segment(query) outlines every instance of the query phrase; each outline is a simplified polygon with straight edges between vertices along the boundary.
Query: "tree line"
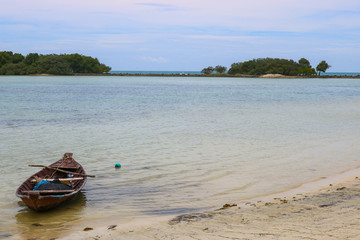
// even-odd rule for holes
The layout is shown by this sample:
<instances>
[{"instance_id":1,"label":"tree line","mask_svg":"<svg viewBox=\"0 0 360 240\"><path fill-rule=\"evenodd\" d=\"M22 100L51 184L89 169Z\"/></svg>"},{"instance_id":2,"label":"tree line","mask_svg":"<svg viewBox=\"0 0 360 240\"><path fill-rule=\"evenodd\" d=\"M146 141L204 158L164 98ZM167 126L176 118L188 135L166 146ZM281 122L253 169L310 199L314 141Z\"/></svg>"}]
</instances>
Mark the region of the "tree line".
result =
<instances>
[{"instance_id":1,"label":"tree line","mask_svg":"<svg viewBox=\"0 0 360 240\"><path fill-rule=\"evenodd\" d=\"M259 58L248 61L233 63L227 73L233 75L239 74L250 75L280 74L288 76L305 76L314 75L318 72L320 76L320 72L324 72L331 67L326 61L322 61L317 65L316 69L311 66L310 62L306 58L301 58L297 63L293 60L284 59L276 58ZM214 68L210 66L200 71L204 74L221 73L226 73L227 68L219 65Z\"/></svg>"},{"instance_id":2,"label":"tree line","mask_svg":"<svg viewBox=\"0 0 360 240\"><path fill-rule=\"evenodd\" d=\"M77 73L102 73L109 72L111 68L99 62L97 58L81 55L77 53L73 54L52 54L44 55L36 53L29 53L28 55L24 56L18 53L14 53L10 51L0 51L0 75L19 75L42 74L67 75Z\"/></svg>"}]
</instances>

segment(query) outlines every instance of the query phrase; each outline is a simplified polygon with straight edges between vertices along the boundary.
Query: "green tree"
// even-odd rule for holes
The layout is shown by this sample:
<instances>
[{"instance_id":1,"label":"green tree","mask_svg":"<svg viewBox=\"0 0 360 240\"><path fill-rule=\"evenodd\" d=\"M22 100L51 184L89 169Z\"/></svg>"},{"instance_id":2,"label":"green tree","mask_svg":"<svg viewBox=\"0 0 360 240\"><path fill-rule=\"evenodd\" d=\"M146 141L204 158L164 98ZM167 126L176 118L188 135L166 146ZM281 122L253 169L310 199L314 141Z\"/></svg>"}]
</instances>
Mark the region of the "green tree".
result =
<instances>
[{"instance_id":1,"label":"green tree","mask_svg":"<svg viewBox=\"0 0 360 240\"><path fill-rule=\"evenodd\" d=\"M25 64L22 62L17 64L13 63L10 63L5 65L0 68L0 74L3 75L22 75L26 74L26 71Z\"/></svg>"},{"instance_id":2,"label":"green tree","mask_svg":"<svg viewBox=\"0 0 360 240\"><path fill-rule=\"evenodd\" d=\"M94 59L94 58L86 56L84 56L80 64L81 68L81 72L86 73L100 73L99 64L100 66L100 64L97 58Z\"/></svg>"},{"instance_id":3,"label":"green tree","mask_svg":"<svg viewBox=\"0 0 360 240\"><path fill-rule=\"evenodd\" d=\"M208 67L203 69L201 72L202 73L206 75L208 75L214 72L215 68L214 70L214 67L210 66Z\"/></svg>"},{"instance_id":4,"label":"green tree","mask_svg":"<svg viewBox=\"0 0 360 240\"><path fill-rule=\"evenodd\" d=\"M219 65L218 65L213 69L218 73L225 73L227 70L227 68L223 66Z\"/></svg>"},{"instance_id":5,"label":"green tree","mask_svg":"<svg viewBox=\"0 0 360 240\"><path fill-rule=\"evenodd\" d=\"M83 59L83 55L82 57L81 55L76 53L77 54L74 54L66 55L65 58L70 64L71 69L73 73L80 73L82 72L81 63Z\"/></svg>"},{"instance_id":6,"label":"green tree","mask_svg":"<svg viewBox=\"0 0 360 240\"><path fill-rule=\"evenodd\" d=\"M100 64L100 73L106 73L110 71L111 69L112 68L104 64Z\"/></svg>"},{"instance_id":7,"label":"green tree","mask_svg":"<svg viewBox=\"0 0 360 240\"><path fill-rule=\"evenodd\" d=\"M84 56L79 54L72 54L68 55L65 55L65 59L69 62L71 69L73 73L99 73L108 72L112 69L110 67L100 63L97 58L93 58L88 56Z\"/></svg>"},{"instance_id":8,"label":"green tree","mask_svg":"<svg viewBox=\"0 0 360 240\"><path fill-rule=\"evenodd\" d=\"M310 63L307 59L303 58L302 58L298 61L299 63L302 67L311 67Z\"/></svg>"},{"instance_id":9,"label":"green tree","mask_svg":"<svg viewBox=\"0 0 360 240\"><path fill-rule=\"evenodd\" d=\"M11 59L13 55L13 52L9 51L1 51L0 54L0 67L1 67L6 64L11 62Z\"/></svg>"},{"instance_id":10,"label":"green tree","mask_svg":"<svg viewBox=\"0 0 360 240\"><path fill-rule=\"evenodd\" d=\"M321 71L322 72L325 73L327 69L329 69L331 67L327 62L323 60L323 61L320 62L316 68L317 72L318 70L319 76Z\"/></svg>"},{"instance_id":11,"label":"green tree","mask_svg":"<svg viewBox=\"0 0 360 240\"><path fill-rule=\"evenodd\" d=\"M24 74L39 74L43 73L43 70L40 65L36 64L32 64L30 65L26 65L26 73Z\"/></svg>"},{"instance_id":12,"label":"green tree","mask_svg":"<svg viewBox=\"0 0 360 240\"><path fill-rule=\"evenodd\" d=\"M17 63L22 62L24 60L24 56L22 54L16 53L11 57L11 62L16 64Z\"/></svg>"},{"instance_id":13,"label":"green tree","mask_svg":"<svg viewBox=\"0 0 360 240\"><path fill-rule=\"evenodd\" d=\"M44 55L40 55L36 53L30 53L25 57L18 53L13 54L13 52L9 51L2 51L0 54L0 74L14 75L21 74L21 75L28 74L41 74L45 73L50 74L55 74L59 75L63 74L82 73L102 73L107 72L111 70L111 68L99 62L97 58L93 58L88 56L84 56L79 54L61 55L54 54Z\"/></svg>"},{"instance_id":14,"label":"green tree","mask_svg":"<svg viewBox=\"0 0 360 240\"><path fill-rule=\"evenodd\" d=\"M243 63L241 62L237 62L239 63L233 63L230 68L228 72L229 74L233 74L234 75L241 72L243 67Z\"/></svg>"},{"instance_id":15,"label":"green tree","mask_svg":"<svg viewBox=\"0 0 360 240\"><path fill-rule=\"evenodd\" d=\"M315 69L311 66L309 61L307 59L303 58L301 58L298 62L300 66L299 69L299 74L302 75L311 75L316 74L316 73Z\"/></svg>"},{"instance_id":16,"label":"green tree","mask_svg":"<svg viewBox=\"0 0 360 240\"><path fill-rule=\"evenodd\" d=\"M299 70L300 64L292 60L273 58L258 58L260 59L255 59L248 61L237 63L233 63L230 68L228 72L230 74L240 74L255 75L272 74L295 75L299 75Z\"/></svg>"},{"instance_id":17,"label":"green tree","mask_svg":"<svg viewBox=\"0 0 360 240\"><path fill-rule=\"evenodd\" d=\"M35 53L30 53L25 57L24 62L28 65L30 65L36 62L39 58L39 54Z\"/></svg>"},{"instance_id":18,"label":"green tree","mask_svg":"<svg viewBox=\"0 0 360 240\"><path fill-rule=\"evenodd\" d=\"M60 75L65 74L69 74L73 73L71 71L70 64L60 55L50 54L52 55L40 55L39 59L36 64L39 68L40 66L41 72L39 73L54 74L58 74Z\"/></svg>"}]
</instances>

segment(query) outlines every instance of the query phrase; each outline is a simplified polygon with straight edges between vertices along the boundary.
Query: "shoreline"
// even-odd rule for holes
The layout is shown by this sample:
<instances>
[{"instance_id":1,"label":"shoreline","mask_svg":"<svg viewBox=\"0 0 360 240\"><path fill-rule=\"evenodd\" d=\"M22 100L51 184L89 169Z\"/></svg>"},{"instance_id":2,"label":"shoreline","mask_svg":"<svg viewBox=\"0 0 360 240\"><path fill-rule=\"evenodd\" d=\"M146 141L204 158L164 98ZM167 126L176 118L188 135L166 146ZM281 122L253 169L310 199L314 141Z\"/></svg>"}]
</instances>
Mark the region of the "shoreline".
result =
<instances>
[{"instance_id":1,"label":"shoreline","mask_svg":"<svg viewBox=\"0 0 360 240\"><path fill-rule=\"evenodd\" d=\"M238 74L234 75L226 74L212 74L208 75L200 74L146 74L116 73L104 73L100 74L90 73L89 74L85 73L77 73L69 76L119 76L142 77L212 77L235 78L279 78L284 79L293 78L297 79L318 78L323 79L330 78L349 78L360 79L360 75L324 75L296 76L289 76L278 74L255 75L250 75Z\"/></svg>"},{"instance_id":2,"label":"shoreline","mask_svg":"<svg viewBox=\"0 0 360 240\"><path fill-rule=\"evenodd\" d=\"M350 236L360 236L360 207L356 205L360 200L360 167L336 175L316 180L283 192L275 193L250 199L243 199L236 203L226 203L218 209L197 213L190 213L177 216L150 216L121 223L107 219L96 226L90 226L83 228L75 227L65 236L58 239L102 239L106 240L111 239L196 239L316 239L357 239ZM345 224L346 230L333 233L341 224ZM235 227L238 231L233 231Z\"/></svg>"},{"instance_id":3,"label":"shoreline","mask_svg":"<svg viewBox=\"0 0 360 240\"><path fill-rule=\"evenodd\" d=\"M225 78L257 78L288 79L317 79L340 78L349 79L347 78L356 79L360 79L360 75L319 75L297 76L290 76L278 74L255 75L235 74L237 75L223 74L211 74L207 75L203 74L163 74L148 73L144 74L140 73L76 73L72 74L59 75L53 74L40 74L18 75L0 75L1 76L66 76L118 76L141 77L202 77Z\"/></svg>"}]
</instances>

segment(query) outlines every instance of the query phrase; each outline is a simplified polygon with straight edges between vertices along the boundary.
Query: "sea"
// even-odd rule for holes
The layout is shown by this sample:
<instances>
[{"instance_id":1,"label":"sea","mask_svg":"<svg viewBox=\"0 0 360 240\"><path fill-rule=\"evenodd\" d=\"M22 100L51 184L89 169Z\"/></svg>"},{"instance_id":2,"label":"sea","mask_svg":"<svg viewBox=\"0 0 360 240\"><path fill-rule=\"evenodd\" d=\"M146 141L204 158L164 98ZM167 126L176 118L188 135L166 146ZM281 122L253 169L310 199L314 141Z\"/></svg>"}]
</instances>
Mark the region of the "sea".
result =
<instances>
[{"instance_id":1,"label":"sea","mask_svg":"<svg viewBox=\"0 0 360 240\"><path fill-rule=\"evenodd\" d=\"M111 71L108 73L113 74L131 74L129 75L137 74L144 75L149 74L153 74L170 75L199 75L203 74L199 71L134 71L136 70L128 71L124 70L122 71Z\"/></svg>"},{"instance_id":2,"label":"sea","mask_svg":"<svg viewBox=\"0 0 360 240\"><path fill-rule=\"evenodd\" d=\"M0 203L0 239L45 239L61 237L73 231L100 225L126 223L140 219L170 216L219 208L226 203L234 203L293 189L304 184L333 176L360 167L360 80L348 78L310 79L216 78L210 77L86 76L0 76ZM31 164L48 165L59 159L67 152L73 153L73 157L95 178L88 178L86 185L76 198L51 211L38 213L27 208L15 194L17 187L39 169L27 166ZM113 167L120 162L121 168Z\"/></svg>"},{"instance_id":3,"label":"sea","mask_svg":"<svg viewBox=\"0 0 360 240\"><path fill-rule=\"evenodd\" d=\"M143 71L129 70L131 71L124 70L120 71L118 70L114 70L109 72L111 74L124 74L135 75L133 74L140 75L152 74L171 75L202 75L201 71ZM324 73L321 73L321 75L334 76L360 76L360 72L328 72Z\"/></svg>"}]
</instances>

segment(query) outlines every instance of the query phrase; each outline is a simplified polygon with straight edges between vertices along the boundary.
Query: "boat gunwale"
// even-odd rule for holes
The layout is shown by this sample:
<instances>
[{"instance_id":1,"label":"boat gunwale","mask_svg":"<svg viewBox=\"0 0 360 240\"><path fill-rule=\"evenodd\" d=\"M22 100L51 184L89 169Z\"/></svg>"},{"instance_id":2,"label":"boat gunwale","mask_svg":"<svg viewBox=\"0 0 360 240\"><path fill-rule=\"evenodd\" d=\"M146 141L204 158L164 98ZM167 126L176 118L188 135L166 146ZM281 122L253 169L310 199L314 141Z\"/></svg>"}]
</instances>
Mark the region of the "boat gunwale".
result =
<instances>
[{"instance_id":1,"label":"boat gunwale","mask_svg":"<svg viewBox=\"0 0 360 240\"><path fill-rule=\"evenodd\" d=\"M53 173L55 172L55 177L57 174L57 177L64 174L60 174L55 170L51 170L44 167L40 170L29 177L17 188L16 192L16 196L22 199L25 204L29 207L37 211L42 209L35 209L27 204L24 200L32 199L31 194L33 187L28 187L35 185L30 181L36 176L45 176L46 172ZM72 192L68 193L63 193L55 194L57 193L46 195L42 195L38 192L34 192L36 195L36 199L34 199L34 202L39 200L44 201L47 199L54 199L58 200L58 204L55 207L65 201L73 197L82 190L85 185L87 180L87 176L83 176L83 180L73 180L76 182L76 186L74 187ZM73 175L80 174L87 175L82 165L73 159L71 160L79 167L75 168L70 168L62 167L57 169L64 169L75 170ZM61 159L48 166L53 166L63 160ZM22 192L24 191L29 191L26 193ZM53 208L52 206L48 209Z\"/></svg>"}]
</instances>

